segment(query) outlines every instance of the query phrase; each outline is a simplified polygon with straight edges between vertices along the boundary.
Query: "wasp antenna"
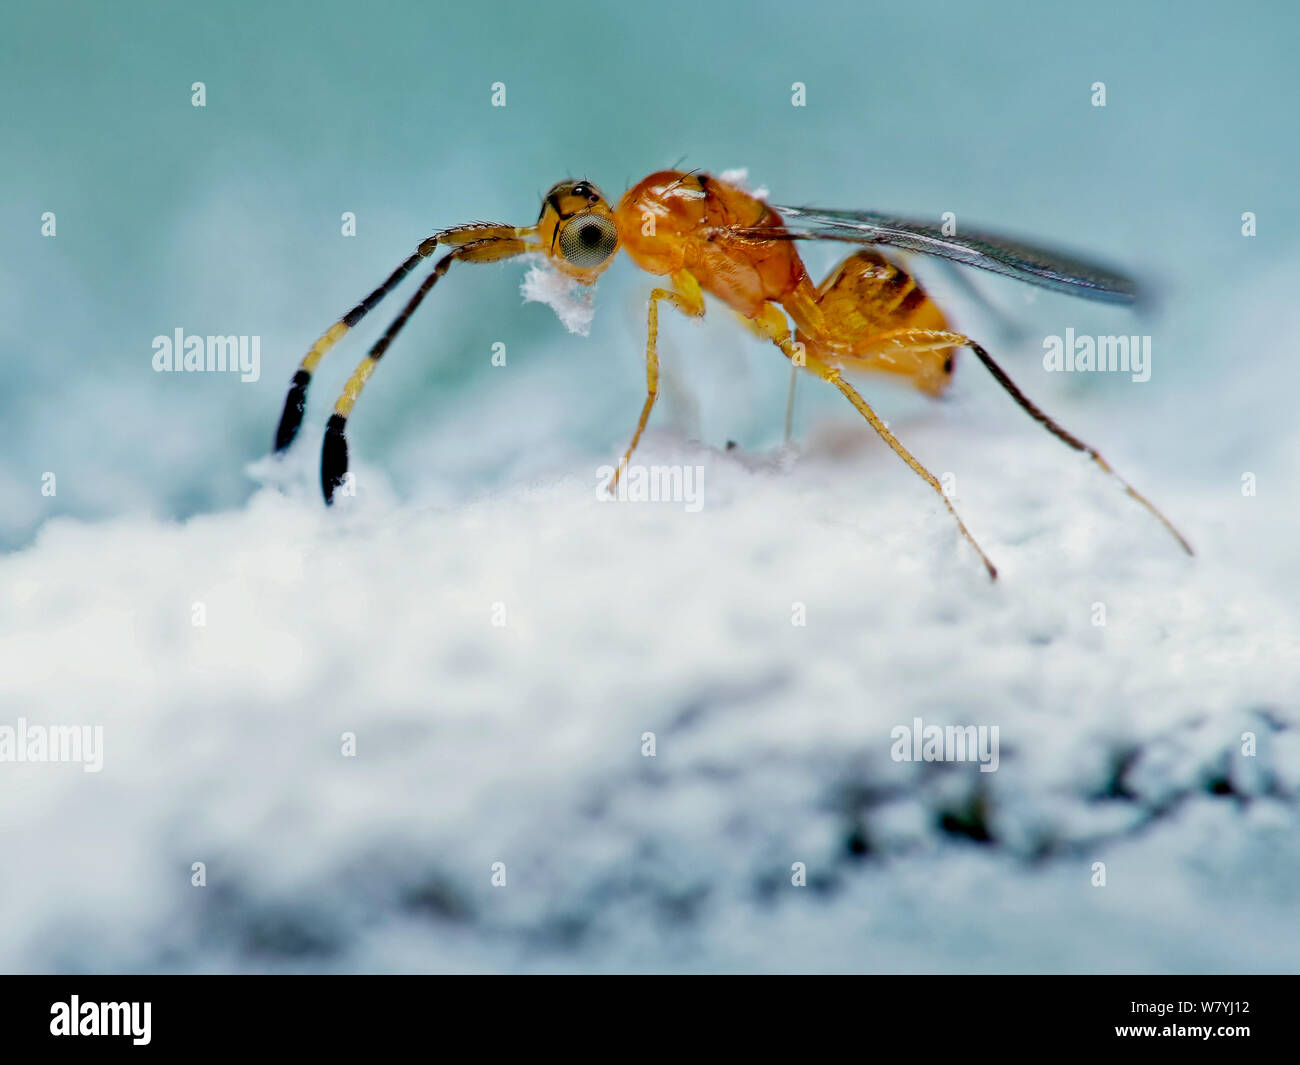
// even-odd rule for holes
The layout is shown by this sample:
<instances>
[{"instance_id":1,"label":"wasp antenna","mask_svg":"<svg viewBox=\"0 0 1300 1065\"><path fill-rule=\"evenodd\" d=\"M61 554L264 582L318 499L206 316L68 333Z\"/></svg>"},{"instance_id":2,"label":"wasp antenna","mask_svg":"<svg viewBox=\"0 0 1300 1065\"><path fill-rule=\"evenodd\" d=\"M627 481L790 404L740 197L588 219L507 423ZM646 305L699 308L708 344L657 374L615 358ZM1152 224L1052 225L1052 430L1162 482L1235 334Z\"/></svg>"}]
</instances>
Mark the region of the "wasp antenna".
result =
<instances>
[{"instance_id":1,"label":"wasp antenna","mask_svg":"<svg viewBox=\"0 0 1300 1065\"><path fill-rule=\"evenodd\" d=\"M346 422L358 397L388 348L437 282L455 261L497 261L530 251L530 246L522 234L529 231L516 230L511 227L485 224L480 226L460 227L446 232L457 246L439 260L398 315L357 366L336 402L333 414L329 420L322 448L321 467L321 486L326 503L330 504L348 472L348 450L346 438Z\"/></svg>"},{"instance_id":2,"label":"wasp antenna","mask_svg":"<svg viewBox=\"0 0 1300 1065\"><path fill-rule=\"evenodd\" d=\"M304 414L307 391L314 373L321 360L338 341L406 278L421 261L432 253L442 234L438 233L428 238L389 275L383 283L327 330L311 347L293 376L273 442L274 452L279 453L287 449L295 439Z\"/></svg>"}]
</instances>

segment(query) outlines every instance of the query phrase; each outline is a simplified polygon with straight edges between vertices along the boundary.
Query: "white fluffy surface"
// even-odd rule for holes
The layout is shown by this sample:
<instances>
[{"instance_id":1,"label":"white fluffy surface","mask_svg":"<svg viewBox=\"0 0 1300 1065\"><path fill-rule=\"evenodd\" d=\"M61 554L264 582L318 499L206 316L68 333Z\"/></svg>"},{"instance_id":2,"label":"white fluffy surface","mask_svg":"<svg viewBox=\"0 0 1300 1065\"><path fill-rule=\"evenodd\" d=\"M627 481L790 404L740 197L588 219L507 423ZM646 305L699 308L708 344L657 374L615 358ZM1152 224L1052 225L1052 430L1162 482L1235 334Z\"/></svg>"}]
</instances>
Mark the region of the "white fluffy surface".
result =
<instances>
[{"instance_id":1,"label":"white fluffy surface","mask_svg":"<svg viewBox=\"0 0 1300 1065\"><path fill-rule=\"evenodd\" d=\"M521 287L521 294L525 302L537 302L550 306L566 329L572 334L583 336L589 335L594 313L595 285L583 285L567 277L552 266L542 256L533 256Z\"/></svg>"},{"instance_id":2,"label":"white fluffy surface","mask_svg":"<svg viewBox=\"0 0 1300 1065\"><path fill-rule=\"evenodd\" d=\"M0 560L5 708L34 722L104 725L105 769L3 765L0 960L17 970L801 970L972 971L1295 970L1300 954L1294 885L1300 870L1300 736L1296 598L1270 567L1287 554L1265 499L1231 501L1235 486L1180 490L1175 511L1202 553L1189 561L1159 527L1090 467L1028 425L1003 421L964 457L958 503L1004 574L994 586L921 483L849 420L832 421L799 458L710 451L663 431L649 434L637 459L705 465L705 507L597 502L594 470L443 509L391 503L365 463L355 504L327 514L307 489L260 491L244 509L167 525L144 519L48 523L31 548ZM917 715L934 722L1000 725L1000 769L893 763L888 732ZM924 452L961 449L962 410L897 426ZM978 807L990 843L942 827ZM1238 754L1243 731L1258 735L1258 758ZM1092 862L1107 862L1107 887L1090 886ZM207 887L189 885L193 861L207 863ZM794 861L807 863L808 887L790 885ZM657 734L657 757L640 756L643 732ZM495 861L506 862L507 887L490 886ZM357 733L357 756L340 756L345 731ZM806 603L807 627L791 625L792 603ZM1093 627L1093 603L1106 603L1108 625ZM207 626L191 625L193 603L205 603Z\"/></svg>"}]
</instances>

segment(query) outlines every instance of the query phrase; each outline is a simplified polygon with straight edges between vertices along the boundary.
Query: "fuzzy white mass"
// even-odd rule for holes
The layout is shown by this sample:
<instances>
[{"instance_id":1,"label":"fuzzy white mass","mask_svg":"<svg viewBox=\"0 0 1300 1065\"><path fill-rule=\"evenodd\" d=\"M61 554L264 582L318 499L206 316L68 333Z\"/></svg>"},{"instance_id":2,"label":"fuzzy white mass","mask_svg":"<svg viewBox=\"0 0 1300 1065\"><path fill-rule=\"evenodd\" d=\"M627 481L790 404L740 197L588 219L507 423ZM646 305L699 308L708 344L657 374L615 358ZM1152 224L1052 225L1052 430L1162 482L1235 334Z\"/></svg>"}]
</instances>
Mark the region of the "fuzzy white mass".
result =
<instances>
[{"instance_id":1,"label":"fuzzy white mass","mask_svg":"<svg viewBox=\"0 0 1300 1065\"><path fill-rule=\"evenodd\" d=\"M581 336L589 335L594 313L595 286L581 284L567 277L540 256L533 255L520 290L525 302L537 302L550 306L569 333Z\"/></svg>"},{"instance_id":2,"label":"fuzzy white mass","mask_svg":"<svg viewBox=\"0 0 1300 1065\"><path fill-rule=\"evenodd\" d=\"M1300 731L1295 587L1262 576L1284 555L1266 501L1218 484L1163 493L1201 552L1192 560L1102 475L1032 426L988 415L988 433L964 460L957 501L1003 573L993 585L924 485L851 421L813 435L799 460L708 449L665 430L649 434L638 461L703 466L704 505L598 502L594 477L574 475L445 508L393 502L363 462L358 497L327 513L307 488L261 490L245 508L173 524L141 519L49 522L31 547L0 560L4 720L104 726L104 768L4 764L1 960L16 970L662 970L1294 970L1299 956L1294 886L1300 867ZM923 721L1000 726L999 769L892 760L891 729ZM954 453L953 423L927 416L906 427L918 451ZM191 886L193 862L205 863L206 887Z\"/></svg>"}]
</instances>

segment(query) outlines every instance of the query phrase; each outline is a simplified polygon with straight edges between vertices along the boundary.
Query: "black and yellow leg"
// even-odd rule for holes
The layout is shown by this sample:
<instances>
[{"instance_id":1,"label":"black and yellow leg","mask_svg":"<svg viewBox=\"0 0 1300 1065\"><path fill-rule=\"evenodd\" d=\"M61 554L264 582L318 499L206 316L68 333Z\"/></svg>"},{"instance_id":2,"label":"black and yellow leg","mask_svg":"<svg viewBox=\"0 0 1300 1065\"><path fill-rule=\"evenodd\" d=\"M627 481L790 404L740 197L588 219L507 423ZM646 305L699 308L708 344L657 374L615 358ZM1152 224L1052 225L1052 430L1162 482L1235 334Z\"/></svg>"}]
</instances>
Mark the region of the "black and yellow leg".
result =
<instances>
[{"instance_id":1,"label":"black and yellow leg","mask_svg":"<svg viewBox=\"0 0 1300 1065\"><path fill-rule=\"evenodd\" d=\"M420 243L416 251L392 272L385 281L326 331L307 352L292 380L274 440L274 452L282 452L293 442L302 421L308 386L317 367L324 356L341 338L404 280L421 261L431 256L439 245L461 246L480 241L515 243L532 232L501 225L473 224L439 231Z\"/></svg>"},{"instance_id":2,"label":"black and yellow leg","mask_svg":"<svg viewBox=\"0 0 1300 1065\"><path fill-rule=\"evenodd\" d=\"M698 283L689 272L683 270L671 275L672 289L655 288L651 293L648 314L648 332L646 353L647 373L647 395L635 432L623 458L610 480L608 491L612 493L617 485L622 471L626 466L641 437L658 394L659 368L657 350L658 324L658 304L661 299L669 302L683 314L692 317L702 317L705 313L704 297Z\"/></svg>"},{"instance_id":3,"label":"black and yellow leg","mask_svg":"<svg viewBox=\"0 0 1300 1065\"><path fill-rule=\"evenodd\" d=\"M839 369L806 352L794 342L785 315L774 305L769 305L767 310L755 321L762 327L769 337L795 365L802 354L805 369L832 384L847 398L884 441L904 462L936 492L955 521L962 535L973 547L983 562L990 577L995 580L998 572L991 561L967 529L936 478L902 445L855 389L842 378Z\"/></svg>"},{"instance_id":4,"label":"black and yellow leg","mask_svg":"<svg viewBox=\"0 0 1300 1065\"><path fill-rule=\"evenodd\" d=\"M347 419L366 382L391 343L437 282L449 269L453 261L480 262L496 261L532 250L525 240L513 235L517 231L511 230L509 236L491 236L468 242L455 242L458 246L440 259L399 314L354 370L336 404L327 426L322 449L321 482L326 504L332 503L335 492L345 479L348 469L348 451L345 433Z\"/></svg>"}]
</instances>

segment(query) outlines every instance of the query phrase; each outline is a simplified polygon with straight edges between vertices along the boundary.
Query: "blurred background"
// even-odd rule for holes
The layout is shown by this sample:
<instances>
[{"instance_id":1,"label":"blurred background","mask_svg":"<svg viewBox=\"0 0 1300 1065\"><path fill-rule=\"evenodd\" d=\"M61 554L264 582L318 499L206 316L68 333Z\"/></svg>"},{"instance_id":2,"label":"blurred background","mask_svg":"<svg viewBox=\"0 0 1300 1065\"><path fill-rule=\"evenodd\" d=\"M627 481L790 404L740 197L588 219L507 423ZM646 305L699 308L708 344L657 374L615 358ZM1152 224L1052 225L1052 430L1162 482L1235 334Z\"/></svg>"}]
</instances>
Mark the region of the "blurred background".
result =
<instances>
[{"instance_id":1,"label":"blurred background","mask_svg":"<svg viewBox=\"0 0 1300 1065\"><path fill-rule=\"evenodd\" d=\"M1159 285L1161 315L1138 331L1128 314L978 277L982 287L1024 322L1032 339L1004 359L1031 392L1042 391L1041 334L1155 332L1154 380L1138 388L1115 376L1055 375L1050 388L1082 394L1122 425L1155 416L1175 392L1205 393L1248 371L1253 352L1194 342L1221 327L1291 254L1300 220L1289 201L1298 149L1285 118L1297 98L1297 13L1291 5L1190 3L806 3L657 3L652 10L597 2L574 10L489 0L483 3L7 4L0 20L4 163L0 176L0 355L4 368L0 536L14 547L51 514L104 515L140 510L174 518L239 503L255 489L244 465L266 454L291 373L309 344L436 228L478 218L530 224L544 189L563 176L588 176L612 198L644 174L680 162L714 172L741 167L778 202L898 211L1031 235L1124 264ZM613 455L633 425L643 394L644 301L652 281L623 260L601 280L591 339L571 338L544 305L521 305L519 264L454 270L410 325L366 393L350 430L356 454L375 460L403 497L453 498ZM666 397L655 419L713 446L779 444L787 367L718 312L702 332L674 324L665 331ZM192 334L260 335L261 378L153 373L151 339L180 327ZM405 296L397 295L330 356L314 383L301 446L313 466L325 417L346 376ZM1147 442L1180 470L1226 456L1193 440ZM800 425L840 400L804 386ZM836 249L807 249L816 277L837 259ZM885 409L904 409L911 397L878 383ZM39 494L43 472L59 474L57 498ZM1257 214L1258 237L1241 237L1242 212ZM506 343L508 370L491 367L493 343ZM957 323L977 332L982 322L957 303ZM44 211L56 213L57 238L41 236ZM341 236L341 214L356 213L356 237ZM206 84L206 107L191 106L193 82ZM793 82L806 84L806 107L791 106ZM505 83L506 107L491 107L493 83ZM1213 435L1233 437L1235 420L1228 411ZM1091 106L1096 81L1105 82L1106 107Z\"/></svg>"}]
</instances>

